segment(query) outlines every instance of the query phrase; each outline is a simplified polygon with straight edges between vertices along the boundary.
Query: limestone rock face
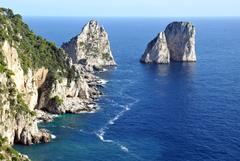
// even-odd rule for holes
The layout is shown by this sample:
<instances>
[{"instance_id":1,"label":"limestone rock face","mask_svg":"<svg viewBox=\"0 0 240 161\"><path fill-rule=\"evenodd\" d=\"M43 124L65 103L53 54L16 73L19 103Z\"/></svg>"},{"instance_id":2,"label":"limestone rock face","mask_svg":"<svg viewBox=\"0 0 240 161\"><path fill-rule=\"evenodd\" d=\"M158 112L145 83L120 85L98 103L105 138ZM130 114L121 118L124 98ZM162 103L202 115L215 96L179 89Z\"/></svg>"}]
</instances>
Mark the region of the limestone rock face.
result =
<instances>
[{"instance_id":1,"label":"limestone rock face","mask_svg":"<svg viewBox=\"0 0 240 161\"><path fill-rule=\"evenodd\" d=\"M170 53L171 60L176 61L196 61L195 41L195 28L192 23L186 22L173 22L166 27L165 32L166 37L168 46Z\"/></svg>"},{"instance_id":2,"label":"limestone rock face","mask_svg":"<svg viewBox=\"0 0 240 161\"><path fill-rule=\"evenodd\" d=\"M162 64L169 63L170 61L170 54L169 52L167 43L166 38L164 32L160 32L157 37L152 40L148 45L147 48L144 53L140 61L144 63L153 63Z\"/></svg>"},{"instance_id":3,"label":"limestone rock face","mask_svg":"<svg viewBox=\"0 0 240 161\"><path fill-rule=\"evenodd\" d=\"M15 86L16 86L14 82L8 78L6 74L4 73L0 75L0 90L2 91L0 94L0 106L1 104L0 113L0 133L2 137L6 137L8 141L9 144L13 144L14 142L28 145L30 144L44 142L51 139L51 136L47 131L39 130L37 124L37 120L34 114L34 113L27 109L23 110L22 104L19 100L17 95L17 91L14 91Z\"/></svg>"},{"instance_id":4,"label":"limestone rock face","mask_svg":"<svg viewBox=\"0 0 240 161\"><path fill-rule=\"evenodd\" d=\"M157 37L148 44L147 48L140 61L143 63L156 63L160 64L165 63L170 63L170 61L181 61L194 62L196 61L195 40L195 32L196 34L195 27L191 24L193 23L185 22L173 22L167 26L164 32L160 32Z\"/></svg>"},{"instance_id":5,"label":"limestone rock face","mask_svg":"<svg viewBox=\"0 0 240 161\"><path fill-rule=\"evenodd\" d=\"M12 77L16 85L16 88L19 90L23 88L24 88L24 73L21 67L21 66L18 55L17 50L13 47L12 47L8 41L4 41L3 45L2 46L2 52L6 59L6 61L8 68L9 69L14 73L15 73Z\"/></svg>"},{"instance_id":6,"label":"limestone rock face","mask_svg":"<svg viewBox=\"0 0 240 161\"><path fill-rule=\"evenodd\" d=\"M75 67L78 72L80 72L79 75L81 75L79 79L70 81L66 78L64 78L56 82L50 86L47 84L43 86L39 101L38 109L42 109L55 114L73 113L90 112L95 110L95 107L88 106L91 105L95 105L94 100L96 100L101 94L97 88L95 87L100 83L96 82L100 80L95 77L95 76L87 72L83 71L82 66L80 65L75 64ZM61 104L56 104L56 101L53 99L57 97L57 98L62 101ZM94 82L94 86L90 86L90 84L93 84Z\"/></svg>"},{"instance_id":7,"label":"limestone rock face","mask_svg":"<svg viewBox=\"0 0 240 161\"><path fill-rule=\"evenodd\" d=\"M48 70L43 68L36 70L29 69L27 73L24 74L17 51L8 41L2 42L0 50L2 55L4 56L7 68L9 70L14 74L9 76L5 73L0 73L0 91L1 89L0 98L0 132L1 136L6 137L8 141L8 143L13 144L14 142L28 145L30 144L43 142L50 141L51 135L46 131L39 129L37 123L37 119L34 113L34 109L38 102L38 89L45 80ZM20 100L20 94L22 98ZM24 105L26 102L26 108Z\"/></svg>"},{"instance_id":8,"label":"limestone rock face","mask_svg":"<svg viewBox=\"0 0 240 161\"><path fill-rule=\"evenodd\" d=\"M4 140L8 146L16 143L28 145L43 142L48 142L52 139L52 135L45 129L39 129L38 124L41 121L49 122L53 120L53 116L46 112L57 114L91 112L96 110L96 100L101 94L98 87L101 83L100 79L92 74L89 70L101 68L107 66L116 65L111 52L107 34L103 28L95 21L90 21L83 29L82 33L71 40L66 47L66 51L74 51L69 53L73 59L67 57L62 49L58 48L52 43L45 40L40 36L37 36L26 27L24 23L17 23L21 21L21 16L13 14L11 10L1 8L0 13L1 24L0 25L0 92L0 141ZM1 157L3 154L1 150Z\"/></svg>"},{"instance_id":9,"label":"limestone rock face","mask_svg":"<svg viewBox=\"0 0 240 161\"><path fill-rule=\"evenodd\" d=\"M25 102L29 105L30 110L33 110L37 104L38 96L38 89L43 83L46 79L48 72L48 70L44 68L41 68L35 71L34 71L30 69L28 71L25 75L21 66L20 60L18 56L18 53L16 49L10 45L8 41L4 41L2 48L2 52L4 56L6 59L7 68L13 72L15 74L11 77L16 85L16 89L21 93L24 93L24 98Z\"/></svg>"},{"instance_id":10,"label":"limestone rock face","mask_svg":"<svg viewBox=\"0 0 240 161\"><path fill-rule=\"evenodd\" d=\"M100 69L107 66L115 66L116 64L112 55L112 53L110 47L110 43L108 39L108 35L104 28L98 24L98 22L94 20L92 20L86 24L83 28L81 33L75 37L73 38L68 42L63 44L62 47L69 56L73 59L73 63L79 63L85 65L86 68L91 70L91 68L96 69Z\"/></svg>"}]
</instances>

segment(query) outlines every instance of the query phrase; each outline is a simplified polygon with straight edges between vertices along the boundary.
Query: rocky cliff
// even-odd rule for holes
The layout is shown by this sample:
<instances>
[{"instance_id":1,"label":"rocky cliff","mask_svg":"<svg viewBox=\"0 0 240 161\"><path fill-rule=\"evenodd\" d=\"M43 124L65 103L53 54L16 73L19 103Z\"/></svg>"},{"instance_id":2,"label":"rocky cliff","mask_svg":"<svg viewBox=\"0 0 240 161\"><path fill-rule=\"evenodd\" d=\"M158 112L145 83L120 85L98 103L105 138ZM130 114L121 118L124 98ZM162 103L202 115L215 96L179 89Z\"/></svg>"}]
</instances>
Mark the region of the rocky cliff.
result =
<instances>
[{"instance_id":1,"label":"rocky cliff","mask_svg":"<svg viewBox=\"0 0 240 161\"><path fill-rule=\"evenodd\" d=\"M97 21L92 20L86 24L83 28L81 33L73 38L68 42L63 44L62 47L65 51L73 60L74 63L79 63L84 65L88 70L97 69L101 69L107 66L115 66L116 64L112 55L112 53L110 47L110 43L108 39L108 35L104 28L103 27L99 25Z\"/></svg>"},{"instance_id":2,"label":"rocky cliff","mask_svg":"<svg viewBox=\"0 0 240 161\"><path fill-rule=\"evenodd\" d=\"M164 32L159 33L157 37L149 43L143 55L140 60L143 63L155 63L159 64L166 63L170 63L170 59L172 61L185 61L192 62L196 61L195 40L195 27L191 24L193 23L185 22L173 22L167 26Z\"/></svg>"},{"instance_id":3,"label":"rocky cliff","mask_svg":"<svg viewBox=\"0 0 240 161\"><path fill-rule=\"evenodd\" d=\"M28 59L24 56L28 55L22 50L28 50L23 47L31 47L29 46L25 46L28 40L23 38L28 36L27 34L31 33L22 21L20 15L14 15L11 10L1 8L0 11L0 80L0 87L1 91L0 96L0 110L1 114L0 123L0 136L7 138L8 144L18 143L25 144L29 145L33 143L48 142L51 140L51 136L46 130L42 129L38 129L36 113L34 111L34 107L36 106L38 97L38 84L40 87L40 82L45 80L45 76L40 77L43 80L37 80L39 73L44 73L44 69L37 68L33 69L31 65L26 65L27 61L23 61L23 59Z\"/></svg>"},{"instance_id":4,"label":"rocky cliff","mask_svg":"<svg viewBox=\"0 0 240 161\"><path fill-rule=\"evenodd\" d=\"M171 60L176 61L196 61L195 41L195 32L196 34L195 28L192 23L186 22L173 22L166 27L165 32L166 37L168 46L170 52L171 58Z\"/></svg>"},{"instance_id":5,"label":"rocky cliff","mask_svg":"<svg viewBox=\"0 0 240 161\"><path fill-rule=\"evenodd\" d=\"M63 49L56 47L54 43L47 41L41 37L34 34L22 20L21 15L16 15L9 9L0 8L0 137L6 139L7 144L11 145L17 143L29 145L34 143L47 142L51 141L51 135L46 129L39 129L37 124L39 120L48 121L53 119L46 112L55 114L88 112L96 110L95 101L101 94L97 88L100 84L99 79L90 73L80 64L73 64L71 58L68 58ZM1 151L2 154L8 154Z\"/></svg>"},{"instance_id":6,"label":"rocky cliff","mask_svg":"<svg viewBox=\"0 0 240 161\"><path fill-rule=\"evenodd\" d=\"M97 86L101 85L98 78L84 70L81 65L74 64L74 67L78 76L78 78L71 80L64 78L57 80L53 83L50 81L46 81L39 90L40 94L41 93L39 97L37 109L39 109L55 114L73 113L77 114L83 112L90 112L96 110L96 106L95 101L101 94L98 89ZM95 84L92 87L91 84Z\"/></svg>"},{"instance_id":7,"label":"rocky cliff","mask_svg":"<svg viewBox=\"0 0 240 161\"><path fill-rule=\"evenodd\" d=\"M157 37L152 40L147 46L147 48L144 53L140 61L144 63L150 63L165 64L170 62L170 55L166 39L165 35L162 31L161 33L159 33Z\"/></svg>"},{"instance_id":8,"label":"rocky cliff","mask_svg":"<svg viewBox=\"0 0 240 161\"><path fill-rule=\"evenodd\" d=\"M15 150L7 143L7 139L2 137L0 137L0 160L3 161L30 161L28 157L19 153Z\"/></svg>"}]
</instances>

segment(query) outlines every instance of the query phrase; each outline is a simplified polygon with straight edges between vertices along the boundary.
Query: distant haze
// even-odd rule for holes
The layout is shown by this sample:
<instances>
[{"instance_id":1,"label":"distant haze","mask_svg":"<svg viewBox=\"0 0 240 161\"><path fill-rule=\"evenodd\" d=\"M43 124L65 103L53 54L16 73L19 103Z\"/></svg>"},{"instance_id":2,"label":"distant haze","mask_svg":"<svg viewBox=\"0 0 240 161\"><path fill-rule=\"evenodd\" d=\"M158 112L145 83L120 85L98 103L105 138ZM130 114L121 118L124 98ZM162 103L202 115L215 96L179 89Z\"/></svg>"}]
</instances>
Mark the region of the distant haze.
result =
<instances>
[{"instance_id":1,"label":"distant haze","mask_svg":"<svg viewBox=\"0 0 240 161\"><path fill-rule=\"evenodd\" d=\"M0 6L9 8L13 9L17 13L19 13L25 16L65 16L88 17L217 17L228 16L233 17L240 16L240 0L0 0Z\"/></svg>"}]
</instances>

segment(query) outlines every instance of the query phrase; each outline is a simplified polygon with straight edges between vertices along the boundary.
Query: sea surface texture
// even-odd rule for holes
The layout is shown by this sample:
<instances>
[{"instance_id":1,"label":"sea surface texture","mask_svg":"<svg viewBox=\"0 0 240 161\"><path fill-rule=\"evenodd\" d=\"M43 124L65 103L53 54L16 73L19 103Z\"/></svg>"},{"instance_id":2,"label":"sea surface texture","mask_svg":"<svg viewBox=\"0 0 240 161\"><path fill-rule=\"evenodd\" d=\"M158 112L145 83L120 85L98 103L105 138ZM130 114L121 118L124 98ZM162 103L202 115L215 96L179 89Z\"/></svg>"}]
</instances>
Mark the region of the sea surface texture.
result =
<instances>
[{"instance_id":1,"label":"sea surface texture","mask_svg":"<svg viewBox=\"0 0 240 161\"><path fill-rule=\"evenodd\" d=\"M57 137L51 143L29 146L16 145L15 148L21 152L28 155L34 161L232 161L240 159L240 19L234 18L208 18L190 19L156 18L149 19L141 18L96 18L103 25L109 34L112 50L119 67L98 75L108 82L102 90L104 94L98 102L99 110L95 113L75 115L68 114L57 117L54 122L40 125L50 131ZM168 65L145 65L138 62L144 51L148 42L156 36L158 32L163 31L169 23L176 20L191 21L197 28L196 42L197 58L197 63L176 63L172 62ZM80 32L83 25L90 19L86 18L43 18L29 17L24 19L35 32L54 42L59 46Z\"/></svg>"}]
</instances>

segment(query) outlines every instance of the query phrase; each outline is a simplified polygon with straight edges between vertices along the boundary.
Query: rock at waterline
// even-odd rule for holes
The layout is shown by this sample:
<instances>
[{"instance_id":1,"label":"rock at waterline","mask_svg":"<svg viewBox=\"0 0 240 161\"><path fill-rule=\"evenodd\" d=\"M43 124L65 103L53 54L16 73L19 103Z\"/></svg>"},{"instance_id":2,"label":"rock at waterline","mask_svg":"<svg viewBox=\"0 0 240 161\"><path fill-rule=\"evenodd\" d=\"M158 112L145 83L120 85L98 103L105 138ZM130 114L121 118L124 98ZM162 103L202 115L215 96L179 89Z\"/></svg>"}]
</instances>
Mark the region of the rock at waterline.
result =
<instances>
[{"instance_id":1,"label":"rock at waterline","mask_svg":"<svg viewBox=\"0 0 240 161\"><path fill-rule=\"evenodd\" d=\"M160 32L156 38L154 39L148 44L147 48L144 53L140 60L143 63L152 63L163 64L170 63L170 61L177 61L194 62L196 61L195 40L195 32L196 34L195 27L191 24L193 23L185 22L173 22L167 26L164 32Z\"/></svg>"}]
</instances>

